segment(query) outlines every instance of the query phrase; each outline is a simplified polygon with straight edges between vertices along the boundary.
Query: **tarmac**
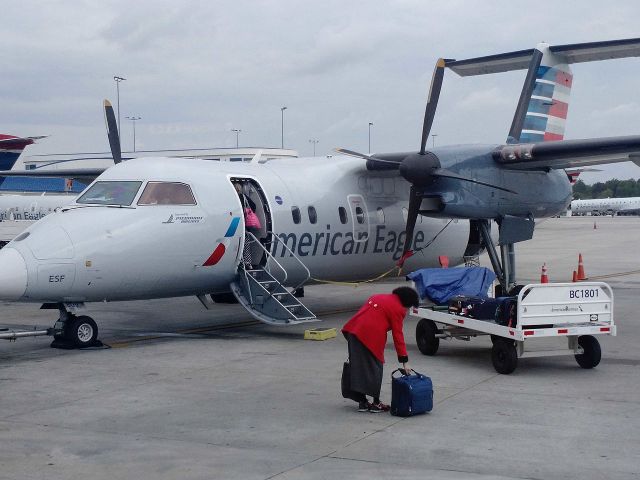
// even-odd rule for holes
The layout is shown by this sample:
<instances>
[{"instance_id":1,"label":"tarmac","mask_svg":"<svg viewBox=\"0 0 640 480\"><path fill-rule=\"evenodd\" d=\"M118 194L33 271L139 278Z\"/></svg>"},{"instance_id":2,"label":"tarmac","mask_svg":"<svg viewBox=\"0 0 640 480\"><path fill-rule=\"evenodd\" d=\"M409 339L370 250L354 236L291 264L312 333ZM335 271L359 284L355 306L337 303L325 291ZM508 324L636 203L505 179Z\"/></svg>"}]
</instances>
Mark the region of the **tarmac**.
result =
<instances>
[{"instance_id":1,"label":"tarmac","mask_svg":"<svg viewBox=\"0 0 640 480\"><path fill-rule=\"evenodd\" d=\"M603 351L602 363L593 370L580 369L572 356L522 359L513 375L497 375L491 363L489 338L443 341L436 357L422 356L415 345L415 317L404 321L411 367L433 378L436 405L431 413L404 419L385 414L357 413L355 403L340 397L340 376L347 345L341 335L326 341L303 340L304 329L319 327L341 327L371 293L391 291L402 279L354 287L323 285L307 287L304 301L323 321L280 329L256 323L237 305L222 305L209 312L194 298L89 305L89 313L99 324L101 340L112 348L77 350L50 349L50 338L38 337L0 343L0 478L5 479L362 479L640 479L640 322L636 313L640 284L640 217L584 217L551 219L537 226L534 240L516 245L519 281L538 282L542 263L546 263L551 282L569 281L582 252L587 277L601 277L613 287L618 337L599 336ZM1 304L2 324L13 327L51 327L57 314L28 304ZM382 399L390 401L390 372L397 367L392 342L388 343Z\"/></svg>"}]
</instances>

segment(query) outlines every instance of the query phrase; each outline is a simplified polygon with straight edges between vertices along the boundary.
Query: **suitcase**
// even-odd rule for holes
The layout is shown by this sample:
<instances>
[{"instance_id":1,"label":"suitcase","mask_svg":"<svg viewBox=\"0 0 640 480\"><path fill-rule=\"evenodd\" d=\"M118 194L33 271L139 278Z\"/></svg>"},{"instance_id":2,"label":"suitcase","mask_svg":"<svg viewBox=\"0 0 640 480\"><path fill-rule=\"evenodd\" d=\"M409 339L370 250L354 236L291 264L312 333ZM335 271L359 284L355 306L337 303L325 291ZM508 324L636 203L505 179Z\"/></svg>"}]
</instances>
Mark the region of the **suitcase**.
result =
<instances>
[{"instance_id":1,"label":"suitcase","mask_svg":"<svg viewBox=\"0 0 640 480\"><path fill-rule=\"evenodd\" d=\"M485 320L494 320L496 317L496 311L500 303L498 299L474 296L460 296L451 297L449 304L449 313L453 313L457 315L467 316L478 319Z\"/></svg>"},{"instance_id":2,"label":"suitcase","mask_svg":"<svg viewBox=\"0 0 640 480\"><path fill-rule=\"evenodd\" d=\"M517 323L517 297L500 297L496 299L499 303L495 313L495 321L500 325L511 327L516 327Z\"/></svg>"},{"instance_id":3,"label":"suitcase","mask_svg":"<svg viewBox=\"0 0 640 480\"><path fill-rule=\"evenodd\" d=\"M401 373L400 368L391 373L392 381L392 396L390 413L395 416L407 417L432 411L433 405L433 390L431 378L414 371L412 375L393 376L396 372Z\"/></svg>"}]
</instances>

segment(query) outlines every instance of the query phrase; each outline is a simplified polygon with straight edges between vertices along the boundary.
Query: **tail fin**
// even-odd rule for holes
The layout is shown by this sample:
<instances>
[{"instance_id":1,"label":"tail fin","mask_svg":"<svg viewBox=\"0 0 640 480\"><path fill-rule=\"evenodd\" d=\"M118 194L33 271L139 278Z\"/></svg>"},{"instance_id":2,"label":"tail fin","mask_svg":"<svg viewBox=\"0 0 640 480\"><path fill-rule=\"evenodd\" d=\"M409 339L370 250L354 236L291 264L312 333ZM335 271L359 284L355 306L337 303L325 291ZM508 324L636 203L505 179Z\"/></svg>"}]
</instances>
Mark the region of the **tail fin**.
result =
<instances>
[{"instance_id":1,"label":"tail fin","mask_svg":"<svg viewBox=\"0 0 640 480\"><path fill-rule=\"evenodd\" d=\"M34 137L17 137L10 135L0 134L0 170L11 170L22 153L25 147L34 143L35 140L45 138L44 136Z\"/></svg>"},{"instance_id":2,"label":"tail fin","mask_svg":"<svg viewBox=\"0 0 640 480\"><path fill-rule=\"evenodd\" d=\"M528 68L528 71L511 127L507 143L532 143L563 139L572 83L572 76L569 64L640 56L640 38L552 46L541 42L535 49L523 50L457 61L447 61L446 66L461 76L477 75L503 72Z\"/></svg>"},{"instance_id":3,"label":"tail fin","mask_svg":"<svg viewBox=\"0 0 640 480\"><path fill-rule=\"evenodd\" d=\"M569 100L573 77L566 57L551 52L548 44L541 43L535 49L543 54L536 72L533 88L529 98L525 116L520 133L514 131L512 137L522 143L532 143L546 141L562 140L564 136Z\"/></svg>"}]
</instances>

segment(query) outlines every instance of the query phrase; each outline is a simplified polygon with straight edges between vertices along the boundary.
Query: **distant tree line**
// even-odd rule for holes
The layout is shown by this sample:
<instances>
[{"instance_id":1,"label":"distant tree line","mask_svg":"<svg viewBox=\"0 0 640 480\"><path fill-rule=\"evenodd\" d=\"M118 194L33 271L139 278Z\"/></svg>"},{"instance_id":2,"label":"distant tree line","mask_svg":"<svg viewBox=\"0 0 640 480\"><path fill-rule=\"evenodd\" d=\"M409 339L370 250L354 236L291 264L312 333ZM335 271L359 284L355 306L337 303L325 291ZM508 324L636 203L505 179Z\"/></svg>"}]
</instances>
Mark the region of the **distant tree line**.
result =
<instances>
[{"instance_id":1,"label":"distant tree line","mask_svg":"<svg viewBox=\"0 0 640 480\"><path fill-rule=\"evenodd\" d=\"M586 185L582 180L578 180L573 186L573 199L593 199L608 198L631 197L640 197L640 179L636 180L631 179L627 180L621 180L613 179L603 183L601 182L594 183L593 185Z\"/></svg>"}]
</instances>

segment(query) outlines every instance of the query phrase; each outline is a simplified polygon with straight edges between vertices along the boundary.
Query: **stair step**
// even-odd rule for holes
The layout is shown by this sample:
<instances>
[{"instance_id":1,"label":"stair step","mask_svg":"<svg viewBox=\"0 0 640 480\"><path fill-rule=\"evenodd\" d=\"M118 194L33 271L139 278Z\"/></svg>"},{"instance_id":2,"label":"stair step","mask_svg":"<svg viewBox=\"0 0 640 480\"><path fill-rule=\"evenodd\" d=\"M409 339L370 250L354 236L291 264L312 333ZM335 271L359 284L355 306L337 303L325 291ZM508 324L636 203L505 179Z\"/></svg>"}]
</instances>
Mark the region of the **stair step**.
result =
<instances>
[{"instance_id":1,"label":"stair step","mask_svg":"<svg viewBox=\"0 0 640 480\"><path fill-rule=\"evenodd\" d=\"M304 323L317 320L314 314L300 302L297 298L266 270L262 269L246 270L246 275L240 274L237 280L232 283L232 291L243 307L255 318L265 323L277 325Z\"/></svg>"}]
</instances>

